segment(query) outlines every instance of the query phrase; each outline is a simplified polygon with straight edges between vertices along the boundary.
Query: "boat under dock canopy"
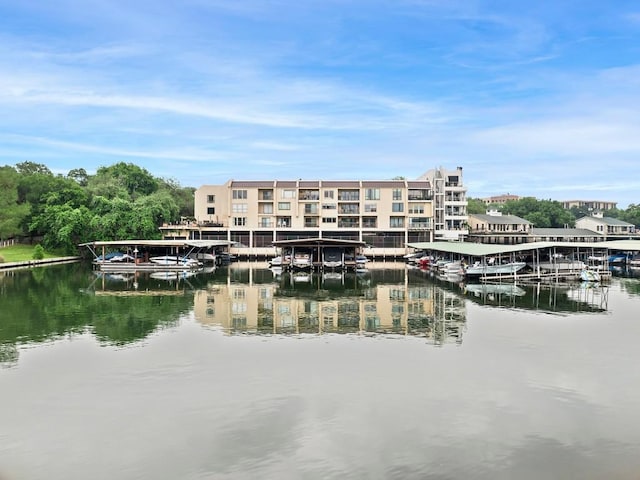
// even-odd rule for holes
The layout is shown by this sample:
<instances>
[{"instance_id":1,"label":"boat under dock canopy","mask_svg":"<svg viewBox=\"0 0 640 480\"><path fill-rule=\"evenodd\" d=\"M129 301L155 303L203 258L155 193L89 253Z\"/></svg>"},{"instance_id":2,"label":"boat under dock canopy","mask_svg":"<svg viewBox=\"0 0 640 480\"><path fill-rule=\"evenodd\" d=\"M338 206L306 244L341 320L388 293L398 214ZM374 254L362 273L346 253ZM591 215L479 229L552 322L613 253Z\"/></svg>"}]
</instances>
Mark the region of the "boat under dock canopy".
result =
<instances>
[{"instance_id":1,"label":"boat under dock canopy","mask_svg":"<svg viewBox=\"0 0 640 480\"><path fill-rule=\"evenodd\" d=\"M526 260L529 267L526 272L515 272L511 275L501 275L501 278L512 278L538 280L543 278L568 279L581 279L581 270L588 268L598 271L602 277L606 278L610 277L609 266L606 259L611 251L640 252L640 240L616 240L614 241L592 242L534 242L511 245L462 242L418 242L407 244L410 248L428 253L436 257L446 257L450 259L463 261L470 265L474 264L487 265L496 262L521 262ZM559 261L568 258L575 259L580 268L564 269L563 266L570 263ZM596 265L593 259L600 259Z\"/></svg>"},{"instance_id":2,"label":"boat under dock canopy","mask_svg":"<svg viewBox=\"0 0 640 480\"><path fill-rule=\"evenodd\" d=\"M198 262L184 263L183 259L191 258L195 259L202 258L210 258L213 263L217 255L228 252L229 247L236 242L225 240L133 240L96 241L80 244L81 247L85 247L90 251L94 258L93 262L96 267L102 270L117 271L140 270L163 270L197 268ZM158 256L170 256L176 259L175 264L167 262L159 263L154 262L153 258ZM114 261L108 258L108 252L119 251L123 253L124 261Z\"/></svg>"}]
</instances>

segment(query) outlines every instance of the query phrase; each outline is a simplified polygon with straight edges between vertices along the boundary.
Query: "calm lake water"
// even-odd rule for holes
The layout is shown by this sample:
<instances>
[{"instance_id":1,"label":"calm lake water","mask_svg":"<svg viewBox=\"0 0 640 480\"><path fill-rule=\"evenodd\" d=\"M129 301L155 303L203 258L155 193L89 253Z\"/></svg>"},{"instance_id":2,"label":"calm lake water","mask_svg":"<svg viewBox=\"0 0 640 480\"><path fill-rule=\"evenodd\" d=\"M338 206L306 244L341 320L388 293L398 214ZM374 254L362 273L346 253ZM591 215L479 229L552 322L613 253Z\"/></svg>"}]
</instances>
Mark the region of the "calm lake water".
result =
<instances>
[{"instance_id":1,"label":"calm lake water","mask_svg":"<svg viewBox=\"0 0 640 480\"><path fill-rule=\"evenodd\" d=\"M240 263L194 276L100 275L79 264L0 273L0 479L30 479L357 479L636 479L640 477L640 279L614 277L607 286L477 286L443 281L399 264L373 264L368 273L324 276L275 275L262 263Z\"/></svg>"}]
</instances>

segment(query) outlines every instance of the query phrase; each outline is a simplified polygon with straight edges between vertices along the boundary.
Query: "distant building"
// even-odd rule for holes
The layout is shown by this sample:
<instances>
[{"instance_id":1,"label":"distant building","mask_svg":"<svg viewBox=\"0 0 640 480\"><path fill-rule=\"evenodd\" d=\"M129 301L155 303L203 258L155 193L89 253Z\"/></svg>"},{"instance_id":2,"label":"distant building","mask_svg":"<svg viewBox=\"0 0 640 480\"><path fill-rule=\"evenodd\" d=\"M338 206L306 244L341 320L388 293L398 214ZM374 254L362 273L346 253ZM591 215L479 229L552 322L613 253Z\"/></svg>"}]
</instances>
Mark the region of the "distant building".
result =
<instances>
[{"instance_id":1,"label":"distant building","mask_svg":"<svg viewBox=\"0 0 640 480\"><path fill-rule=\"evenodd\" d=\"M561 205L566 209L577 208L584 208L591 212L592 211L604 211L613 209L617 208L617 202L612 202L592 200L571 200L567 201L560 201Z\"/></svg>"},{"instance_id":2,"label":"distant building","mask_svg":"<svg viewBox=\"0 0 640 480\"><path fill-rule=\"evenodd\" d=\"M587 229L600 234L608 240L617 239L628 238L636 235L635 227L633 224L614 218L601 216L603 215L596 212L596 214L580 218L576 220L576 227Z\"/></svg>"},{"instance_id":3,"label":"distant building","mask_svg":"<svg viewBox=\"0 0 640 480\"><path fill-rule=\"evenodd\" d=\"M585 228L535 228L535 227L530 230L530 241L544 241L583 242L597 242L606 240L604 236L601 234Z\"/></svg>"},{"instance_id":4,"label":"distant building","mask_svg":"<svg viewBox=\"0 0 640 480\"><path fill-rule=\"evenodd\" d=\"M480 199L487 205L495 204L496 205L502 205L509 201L516 201L520 199L520 196L507 193L507 194L482 198Z\"/></svg>"},{"instance_id":5,"label":"distant building","mask_svg":"<svg viewBox=\"0 0 640 480\"><path fill-rule=\"evenodd\" d=\"M476 243L517 244L529 242L528 236L532 226L531 222L518 216L510 215L504 215L497 211L491 211L486 214L469 214L469 240Z\"/></svg>"}]
</instances>

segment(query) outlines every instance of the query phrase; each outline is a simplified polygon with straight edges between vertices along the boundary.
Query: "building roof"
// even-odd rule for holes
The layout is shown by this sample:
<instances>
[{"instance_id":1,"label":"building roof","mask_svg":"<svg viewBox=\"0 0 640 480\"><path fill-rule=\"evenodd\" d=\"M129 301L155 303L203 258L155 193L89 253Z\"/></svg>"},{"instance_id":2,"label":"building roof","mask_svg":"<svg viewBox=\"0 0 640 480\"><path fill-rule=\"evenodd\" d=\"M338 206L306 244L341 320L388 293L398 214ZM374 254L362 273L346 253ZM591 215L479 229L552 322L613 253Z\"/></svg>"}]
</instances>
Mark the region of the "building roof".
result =
<instances>
[{"instance_id":1,"label":"building roof","mask_svg":"<svg viewBox=\"0 0 640 480\"><path fill-rule=\"evenodd\" d=\"M589 229L573 228L534 228L536 227L530 229L530 233L532 236L551 237L602 237L602 234Z\"/></svg>"},{"instance_id":2,"label":"building roof","mask_svg":"<svg viewBox=\"0 0 640 480\"><path fill-rule=\"evenodd\" d=\"M515 224L527 224L532 225L529 221L520 217L513 215L500 215L478 214L468 214L469 218L473 217L478 219L487 223L496 224L506 224L510 225Z\"/></svg>"},{"instance_id":3,"label":"building roof","mask_svg":"<svg viewBox=\"0 0 640 480\"><path fill-rule=\"evenodd\" d=\"M591 219L597 223L601 223L606 225L615 226L629 226L633 227L634 225L619 219L611 217L604 217L586 216L578 219L577 222L586 219Z\"/></svg>"},{"instance_id":4,"label":"building roof","mask_svg":"<svg viewBox=\"0 0 640 480\"><path fill-rule=\"evenodd\" d=\"M139 240L134 239L130 240L98 241L83 243L78 246L90 247L100 247L104 246L113 247L141 246L152 247L169 247L173 246L180 247L210 248L220 246L230 246L237 242L235 242L224 240Z\"/></svg>"}]
</instances>

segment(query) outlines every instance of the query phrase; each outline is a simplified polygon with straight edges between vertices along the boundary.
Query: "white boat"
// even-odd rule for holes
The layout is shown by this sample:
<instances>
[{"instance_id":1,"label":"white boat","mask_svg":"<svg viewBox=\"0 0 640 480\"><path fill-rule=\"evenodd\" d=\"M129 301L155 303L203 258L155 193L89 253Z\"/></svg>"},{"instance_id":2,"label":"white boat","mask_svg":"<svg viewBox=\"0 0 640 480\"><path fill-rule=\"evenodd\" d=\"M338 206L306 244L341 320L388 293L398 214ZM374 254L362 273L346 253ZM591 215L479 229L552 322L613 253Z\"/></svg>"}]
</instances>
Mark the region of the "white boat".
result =
<instances>
[{"instance_id":1,"label":"white boat","mask_svg":"<svg viewBox=\"0 0 640 480\"><path fill-rule=\"evenodd\" d=\"M297 253L291 258L291 263L294 268L301 269L307 269L312 267L311 255L307 253Z\"/></svg>"},{"instance_id":2,"label":"white boat","mask_svg":"<svg viewBox=\"0 0 640 480\"><path fill-rule=\"evenodd\" d=\"M149 274L150 278L157 280L172 281L183 279L196 275L196 272L186 271L156 271L158 272L153 272Z\"/></svg>"},{"instance_id":3,"label":"white boat","mask_svg":"<svg viewBox=\"0 0 640 480\"><path fill-rule=\"evenodd\" d=\"M560 273L579 272L587 267L585 263L579 260L574 260L563 258L556 259L549 261L539 263L540 273Z\"/></svg>"},{"instance_id":4,"label":"white boat","mask_svg":"<svg viewBox=\"0 0 640 480\"><path fill-rule=\"evenodd\" d=\"M200 266L202 264L197 260L186 257L171 256L165 255L167 256L161 256L148 258L150 262L160 265L181 265L185 267L191 268Z\"/></svg>"},{"instance_id":5,"label":"white boat","mask_svg":"<svg viewBox=\"0 0 640 480\"><path fill-rule=\"evenodd\" d=\"M202 252L199 252L195 253L190 253L189 258L208 263L215 263L216 261L216 256L214 253Z\"/></svg>"},{"instance_id":6,"label":"white boat","mask_svg":"<svg viewBox=\"0 0 640 480\"><path fill-rule=\"evenodd\" d=\"M484 296L488 294L499 294L509 296L515 296L520 297L525 295L526 291L514 284L509 283L507 284L467 284L465 287L465 291L473 293L476 296Z\"/></svg>"},{"instance_id":7,"label":"white boat","mask_svg":"<svg viewBox=\"0 0 640 480\"><path fill-rule=\"evenodd\" d=\"M359 254L355 257L356 266L359 267L365 265L370 260L365 255Z\"/></svg>"},{"instance_id":8,"label":"white boat","mask_svg":"<svg viewBox=\"0 0 640 480\"><path fill-rule=\"evenodd\" d=\"M268 263L272 267L281 267L286 264L290 264L290 256L288 255L286 256L277 256L270 259Z\"/></svg>"},{"instance_id":9,"label":"white boat","mask_svg":"<svg viewBox=\"0 0 640 480\"><path fill-rule=\"evenodd\" d=\"M597 271L584 268L580 273L580 278L582 281L591 282L600 282L601 278L600 274Z\"/></svg>"},{"instance_id":10,"label":"white boat","mask_svg":"<svg viewBox=\"0 0 640 480\"><path fill-rule=\"evenodd\" d=\"M514 274L522 269L526 266L526 262L513 262L502 264L482 264L476 261L476 264L468 266L465 271L466 276L478 276L501 275L510 275Z\"/></svg>"},{"instance_id":11,"label":"white boat","mask_svg":"<svg viewBox=\"0 0 640 480\"><path fill-rule=\"evenodd\" d=\"M323 267L327 269L341 269L344 265L343 253L340 250L327 248L323 252Z\"/></svg>"},{"instance_id":12,"label":"white boat","mask_svg":"<svg viewBox=\"0 0 640 480\"><path fill-rule=\"evenodd\" d=\"M450 261L440 265L438 268L439 273L446 274L458 274L463 273L463 267L461 261Z\"/></svg>"}]
</instances>

